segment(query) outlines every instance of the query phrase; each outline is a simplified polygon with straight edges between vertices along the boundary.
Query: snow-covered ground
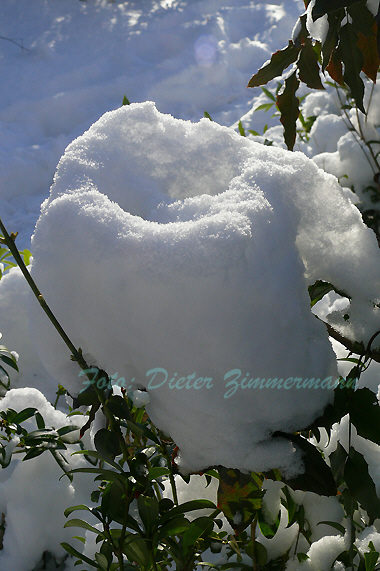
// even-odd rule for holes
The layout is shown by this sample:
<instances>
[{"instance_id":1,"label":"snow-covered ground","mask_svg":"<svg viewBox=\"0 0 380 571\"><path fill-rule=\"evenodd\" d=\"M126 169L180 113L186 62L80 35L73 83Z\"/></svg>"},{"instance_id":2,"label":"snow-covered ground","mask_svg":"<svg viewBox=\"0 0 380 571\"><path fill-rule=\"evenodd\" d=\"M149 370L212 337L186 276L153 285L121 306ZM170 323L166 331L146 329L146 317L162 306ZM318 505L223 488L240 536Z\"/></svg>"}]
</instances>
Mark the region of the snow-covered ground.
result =
<instances>
[{"instance_id":1,"label":"snow-covered ground","mask_svg":"<svg viewBox=\"0 0 380 571\"><path fill-rule=\"evenodd\" d=\"M237 122L261 134L282 148L282 128L269 112L254 110L268 100L262 89L247 89L248 80L276 50L285 46L304 4L302 0L273 0L269 3L252 0L1 0L0 68L2 80L0 105L0 215L9 231L18 232L18 249L29 248L42 203L47 199L59 161L70 143L82 135L106 112L114 111L67 150L35 237L35 271L52 295L65 295L65 275L73 280L66 293L70 299L78 285L76 303L57 302L78 343L102 359L101 367L113 363L121 374L126 349L136 343L130 376L155 367L179 371L177 381L208 365L202 376L241 369L242 376L272 377L280 375L273 364L288 361L286 377L305 375L312 362L319 376L336 375L335 360L323 328L311 317L301 262L306 266L309 281L336 279L338 288L359 291L358 301L351 306L352 316L366 316L366 323L342 324L337 315L334 323L348 334L370 336L365 324L375 327L378 314L368 308L380 280L380 263L374 235L362 225L358 212L339 190L336 181L316 169L312 162L262 145L259 150L248 140L201 119L206 111L216 123L237 130ZM63 508L86 502L86 491L92 478L80 478L73 484L58 482L58 466L46 455L26 463L16 462L0 473L0 511L8 515L0 566L7 571L31 571L45 549L62 556L59 542L71 539L72 532L63 529ZM68 422L62 413L54 410L41 393L54 403L58 372L67 373L59 346L51 359L55 341L29 302L24 278L15 269L0 281L0 328L3 344L20 354L20 375L12 377L13 390L0 402L0 409L33 406L43 409L48 422L57 427ZM308 141L297 143L297 148L348 187L354 187L359 201L368 199L361 190L374 182L369 162L342 119L334 91L309 94L303 106L304 117L317 116ZM200 459L193 459L199 445L185 451L187 424L201 425L190 412L198 402L180 397L180 389L151 392L152 418L183 442L185 462L194 469L204 466L208 446L214 463L236 462L245 469L249 462L236 445L236 434L229 437L225 422L238 434L240 410L217 424L228 408L223 393L218 403L205 399L198 404L200 417L215 408L215 419ZM327 401L323 392L312 402L305 392L300 401L288 403L282 424L265 415L265 404L257 405L258 425L248 430L246 438L260 444L270 429L292 430L296 413L316 414ZM343 549L340 538L320 537L315 531L311 565L328 570L329 557ZM97 327L99 299L104 316L113 315L112 327L86 341L80 310ZM139 320L123 342L122 329L132 323L130 310L119 311L115 293L128 284L129 302ZM367 138L379 138L373 126L380 123L380 92L375 88L365 129ZM135 248L130 281L116 271L124 248ZM139 261L150 262L155 248L159 251L161 272L143 276ZM343 309L347 301L330 297L319 304L320 315ZM179 369L189 353L181 352L181 338L199 357L193 368ZM90 214L84 235L76 234L76 208ZM261 339L255 348L262 369L251 372L248 356L256 340ZM249 275L259 303L243 304ZM215 318L226 335L217 337L218 346L208 345ZM377 392L377 367L371 366L364 382ZM281 323L276 355L267 350L279 319ZM123 204L118 184L125 179L132 190ZM213 493L194 477L194 496ZM151 104L120 109L125 95L133 103L154 102L159 114ZM284 404L282 393L270 403L274 418ZM143 340L151 345L148 367L139 351ZM320 517L327 521L340 509L333 502ZM279 551L294 532L284 529L279 542ZM292 351L284 349L284 340L299 335ZM249 331L249 317L260 313L261 322ZM237 407L249 407L251 401L237 393ZM369 447L368 456L375 467L378 449ZM319 510L309 497L309 521ZM228 446L237 454L231 460L221 456ZM253 255L252 244L259 244L266 256ZM149 177L151 185L142 198L139 190ZM170 232L160 231L158 222L172 223ZM115 251L111 252L113 230L119 236ZM103 231L101 249L91 239ZM197 299L197 315L191 313L191 296ZM238 353L232 366L227 366L234 347ZM107 162L110 170L104 178L100 166ZM224 360L215 367L218 348ZM269 219L275 231L270 232L263 222ZM200 188L189 188L197 175ZM101 297L109 286L111 301ZM124 151L133 162L123 165ZM165 316L164 337L158 328ZM203 318L203 337L196 336ZM41 501L48 502L49 510L41 510ZM251 171L241 157L251 159ZM145 161L144 150L150 153L152 161ZM164 421L172 416L176 428ZM269 454L265 468L270 467L273 457ZM27 327L32 314L32 336ZM225 302L235 295L231 308ZM302 372L293 371L296 360ZM166 287L164 297L156 287ZM374 545L380 536L373 530ZM238 194L241 205L230 196ZM190 228L189 219L199 224Z\"/></svg>"},{"instance_id":2,"label":"snow-covered ground","mask_svg":"<svg viewBox=\"0 0 380 571\"><path fill-rule=\"evenodd\" d=\"M66 146L87 129L104 113L120 106L125 94L131 102L154 101L160 111L178 118L198 121L206 110L216 122L230 126L249 110L261 91L246 89L249 78L269 57L273 50L286 44L296 20L302 9L302 0L275 1L268 4L246 0L193 0L186 2L175 0L140 0L124 2L103 0L32 0L4 0L0 6L1 27L0 52L0 67L3 80L0 101L1 146L0 151L0 206L4 222L20 231L19 246L28 245L42 200L47 197L57 164Z\"/></svg>"}]
</instances>

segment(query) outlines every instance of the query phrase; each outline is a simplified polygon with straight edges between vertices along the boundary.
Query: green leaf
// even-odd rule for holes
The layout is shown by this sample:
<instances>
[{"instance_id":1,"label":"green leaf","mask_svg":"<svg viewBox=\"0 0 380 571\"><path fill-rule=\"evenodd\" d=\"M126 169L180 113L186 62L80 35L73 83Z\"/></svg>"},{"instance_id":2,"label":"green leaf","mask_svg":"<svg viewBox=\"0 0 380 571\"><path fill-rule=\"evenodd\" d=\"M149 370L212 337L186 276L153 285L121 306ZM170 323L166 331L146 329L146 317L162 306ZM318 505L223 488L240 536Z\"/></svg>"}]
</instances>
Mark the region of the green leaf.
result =
<instances>
[{"instance_id":1,"label":"green leaf","mask_svg":"<svg viewBox=\"0 0 380 571\"><path fill-rule=\"evenodd\" d=\"M161 518L161 522L164 523L168 521L181 514L196 510L203 509L210 509L215 510L216 506L213 502L203 499L205 500L191 500L180 505L175 507L169 511L163 514Z\"/></svg>"},{"instance_id":2,"label":"green leaf","mask_svg":"<svg viewBox=\"0 0 380 571\"><path fill-rule=\"evenodd\" d=\"M333 12L342 8L348 7L359 0L315 0L314 6L312 10L312 17L314 21L322 16L327 13Z\"/></svg>"},{"instance_id":3,"label":"green leaf","mask_svg":"<svg viewBox=\"0 0 380 571\"><path fill-rule=\"evenodd\" d=\"M12 354L9 358L7 355L1 354L0 356L0 360L12 368L17 371L19 371L16 359Z\"/></svg>"},{"instance_id":4,"label":"green leaf","mask_svg":"<svg viewBox=\"0 0 380 571\"><path fill-rule=\"evenodd\" d=\"M331 468L332 473L337 484L339 486L344 477L344 470L345 464L348 454L342 445L338 442L336 450L332 453L331 453L329 457Z\"/></svg>"},{"instance_id":5,"label":"green leaf","mask_svg":"<svg viewBox=\"0 0 380 571\"><path fill-rule=\"evenodd\" d=\"M162 467L154 467L149 469L149 473L148 478L149 481L155 480L162 476L170 474L170 470L168 468Z\"/></svg>"},{"instance_id":6,"label":"green leaf","mask_svg":"<svg viewBox=\"0 0 380 571\"><path fill-rule=\"evenodd\" d=\"M253 545L255 558L260 568L263 568L266 563L268 558L267 549L259 541L255 541Z\"/></svg>"},{"instance_id":7,"label":"green leaf","mask_svg":"<svg viewBox=\"0 0 380 571\"><path fill-rule=\"evenodd\" d=\"M328 521L321 521L316 525L321 525L323 524L328 525L339 531L342 535L345 535L346 530L344 526L336 522Z\"/></svg>"},{"instance_id":8,"label":"green leaf","mask_svg":"<svg viewBox=\"0 0 380 571\"><path fill-rule=\"evenodd\" d=\"M33 448L27 452L25 456L23 457L23 461L25 461L36 457L40 455L48 449L44 447L40 447L38 448Z\"/></svg>"},{"instance_id":9,"label":"green leaf","mask_svg":"<svg viewBox=\"0 0 380 571\"><path fill-rule=\"evenodd\" d=\"M137 498L138 511L144 526L146 535L150 536L157 522L159 514L159 506L158 502L155 498L146 496L142 494Z\"/></svg>"},{"instance_id":10,"label":"green leaf","mask_svg":"<svg viewBox=\"0 0 380 571\"><path fill-rule=\"evenodd\" d=\"M276 103L276 96L272 93L266 88L265 87L261 87L262 90L269 99L273 101L273 103Z\"/></svg>"},{"instance_id":11,"label":"green leaf","mask_svg":"<svg viewBox=\"0 0 380 571\"><path fill-rule=\"evenodd\" d=\"M112 466L120 472L124 472L123 471L121 467L118 463L111 460L111 458L105 459L97 452L92 450L78 450L80 451L73 452L72 455L82 454L86 457L91 457L104 461L108 464ZM95 471L97 470L95 467Z\"/></svg>"},{"instance_id":12,"label":"green leaf","mask_svg":"<svg viewBox=\"0 0 380 571\"><path fill-rule=\"evenodd\" d=\"M311 302L311 308L319 301L328 293L331 291L334 291L334 287L329 283L321 280L317 280L314 284L309 286L308 290Z\"/></svg>"},{"instance_id":13,"label":"green leaf","mask_svg":"<svg viewBox=\"0 0 380 571\"><path fill-rule=\"evenodd\" d=\"M27 249L22 250L24 251L20 251L20 254L22 254L24 263L27 267L30 263L30 258L32 257L31 252Z\"/></svg>"},{"instance_id":14,"label":"green leaf","mask_svg":"<svg viewBox=\"0 0 380 571\"><path fill-rule=\"evenodd\" d=\"M277 532L280 521L280 520L278 515L274 524L270 524L265 521L262 514L262 510L260 510L259 513L258 523L259 523L260 530L264 536L268 539L273 538L276 533Z\"/></svg>"},{"instance_id":15,"label":"green leaf","mask_svg":"<svg viewBox=\"0 0 380 571\"><path fill-rule=\"evenodd\" d=\"M45 428L45 424L44 420L42 416L39 412L36 412L35 415L36 422L38 429L43 429Z\"/></svg>"},{"instance_id":16,"label":"green leaf","mask_svg":"<svg viewBox=\"0 0 380 571\"><path fill-rule=\"evenodd\" d=\"M73 527L77 527L85 529L94 533L99 536L104 537L103 533L99 530L91 525L87 522L83 520L77 519L71 519L73 520L69 520L64 524L64 528Z\"/></svg>"},{"instance_id":17,"label":"green leaf","mask_svg":"<svg viewBox=\"0 0 380 571\"><path fill-rule=\"evenodd\" d=\"M144 437L151 440L157 444L161 444L159 440L152 431L148 429L145 425L135 422L128 420L124 424L130 429L133 434L139 437Z\"/></svg>"},{"instance_id":18,"label":"green leaf","mask_svg":"<svg viewBox=\"0 0 380 571\"><path fill-rule=\"evenodd\" d=\"M344 478L351 495L367 512L370 517L376 518L380 518L380 501L376 493L375 485L368 471L368 466L363 455L358 452L352 447L346 462L344 473Z\"/></svg>"},{"instance_id":19,"label":"green leaf","mask_svg":"<svg viewBox=\"0 0 380 571\"><path fill-rule=\"evenodd\" d=\"M127 556L131 560L136 562L144 569L148 568L149 569L152 564L152 560L147 542L142 538L138 536L130 533L124 543L123 551Z\"/></svg>"},{"instance_id":20,"label":"green leaf","mask_svg":"<svg viewBox=\"0 0 380 571\"><path fill-rule=\"evenodd\" d=\"M127 95L124 95L122 103L122 106L129 105L130 105L130 102L126 96Z\"/></svg>"},{"instance_id":21,"label":"green leaf","mask_svg":"<svg viewBox=\"0 0 380 571\"><path fill-rule=\"evenodd\" d=\"M94 439L94 444L97 451L103 459L108 460L114 460L117 455L121 453L120 445L119 440L116 434L104 428L102 428L96 432Z\"/></svg>"},{"instance_id":22,"label":"green leaf","mask_svg":"<svg viewBox=\"0 0 380 571\"><path fill-rule=\"evenodd\" d=\"M284 70L297 60L300 48L295 46L294 42L290 40L288 46L282 50L276 51L271 57L270 62L262 67L250 80L247 87L255 87L266 84L276 77L281 76Z\"/></svg>"},{"instance_id":23,"label":"green leaf","mask_svg":"<svg viewBox=\"0 0 380 571\"><path fill-rule=\"evenodd\" d=\"M309 88L323 90L325 89L321 81L319 70L318 57L312 46L311 39L308 37L300 52L297 64L299 71L299 79L309 87Z\"/></svg>"},{"instance_id":24,"label":"green leaf","mask_svg":"<svg viewBox=\"0 0 380 571\"><path fill-rule=\"evenodd\" d=\"M287 78L285 82L285 87L283 92L277 96L277 106L282 114L280 120L284 128L284 139L288 149L293 150L296 138L296 122L298 118L300 110L299 109L299 101L295 94L299 85L299 81L296 72L293 72L290 77Z\"/></svg>"},{"instance_id":25,"label":"green leaf","mask_svg":"<svg viewBox=\"0 0 380 571\"><path fill-rule=\"evenodd\" d=\"M70 544L64 542L60 544L69 554L85 562L89 565L99 570L99 566L89 558L82 554L70 545Z\"/></svg>"},{"instance_id":26,"label":"green leaf","mask_svg":"<svg viewBox=\"0 0 380 571\"><path fill-rule=\"evenodd\" d=\"M245 137L246 136L244 128L241 121L239 121L238 124L238 128L240 135Z\"/></svg>"},{"instance_id":27,"label":"green leaf","mask_svg":"<svg viewBox=\"0 0 380 571\"><path fill-rule=\"evenodd\" d=\"M379 553L375 551L372 551L364 553L365 567L365 571L374 571L374 570L379 558Z\"/></svg>"},{"instance_id":28,"label":"green leaf","mask_svg":"<svg viewBox=\"0 0 380 571\"><path fill-rule=\"evenodd\" d=\"M211 121L213 121L210 115L206 110L204 113L204 118L206 118L210 120Z\"/></svg>"},{"instance_id":29,"label":"green leaf","mask_svg":"<svg viewBox=\"0 0 380 571\"><path fill-rule=\"evenodd\" d=\"M103 571L107 571L108 569L108 562L106 556L101 553L95 553L95 558L99 566L99 568Z\"/></svg>"},{"instance_id":30,"label":"green leaf","mask_svg":"<svg viewBox=\"0 0 380 571\"><path fill-rule=\"evenodd\" d=\"M256 111L262 110L267 111L272 108L274 104L272 103L263 103L265 104L260 104L259 106L255 108L255 112Z\"/></svg>"},{"instance_id":31,"label":"green leaf","mask_svg":"<svg viewBox=\"0 0 380 571\"><path fill-rule=\"evenodd\" d=\"M112 414L118 418L133 421L132 416L129 408L125 400L121 396L117 395L113 395L106 403L105 406Z\"/></svg>"},{"instance_id":32,"label":"green leaf","mask_svg":"<svg viewBox=\"0 0 380 571\"><path fill-rule=\"evenodd\" d=\"M372 28L375 21L374 15L372 13L367 7L366 0L363 1L356 1L355 3L348 7L348 12L352 19L352 24L356 31L360 32L366 36L370 36L374 34Z\"/></svg>"},{"instance_id":33,"label":"green leaf","mask_svg":"<svg viewBox=\"0 0 380 571\"><path fill-rule=\"evenodd\" d=\"M195 548L195 544L198 539L204 534L212 532L213 526L213 520L207 517L199 517L192 521L190 525L183 535L182 541L182 545L185 552L191 548Z\"/></svg>"},{"instance_id":34,"label":"green leaf","mask_svg":"<svg viewBox=\"0 0 380 571\"><path fill-rule=\"evenodd\" d=\"M189 528L190 522L182 515L180 515L175 518L170 520L169 522L164 525L160 526L157 538L161 540L165 538L181 534Z\"/></svg>"},{"instance_id":35,"label":"green leaf","mask_svg":"<svg viewBox=\"0 0 380 571\"><path fill-rule=\"evenodd\" d=\"M309 557L307 554L303 553L297 553L297 557L299 562L302 563L300 562L306 561L310 558Z\"/></svg>"},{"instance_id":36,"label":"green leaf","mask_svg":"<svg viewBox=\"0 0 380 571\"><path fill-rule=\"evenodd\" d=\"M375 443L380 445L380 407L376 395L369 388L363 388L355 391L352 396L347 410L350 414L350 419L360 436Z\"/></svg>"},{"instance_id":37,"label":"green leaf","mask_svg":"<svg viewBox=\"0 0 380 571\"><path fill-rule=\"evenodd\" d=\"M29 408L24 409L17 414L13 420L13 423L17 424L21 424L21 423L35 415L36 411L37 412L36 408L29 407Z\"/></svg>"},{"instance_id":38,"label":"green leaf","mask_svg":"<svg viewBox=\"0 0 380 571\"><path fill-rule=\"evenodd\" d=\"M364 84L360 76L360 73L364 64L364 58L363 54L357 45L358 41L358 37L352 25L348 23L341 27L339 35L340 41L338 49L339 55L344 64L344 80L350 89L352 95L358 108L365 114L365 111L363 106L364 88Z\"/></svg>"},{"instance_id":39,"label":"green leaf","mask_svg":"<svg viewBox=\"0 0 380 571\"><path fill-rule=\"evenodd\" d=\"M291 527L295 521L297 521L298 510L298 506L293 499L291 495L287 486L283 486L282 490L285 496L285 499L282 499L281 502L285 507L288 513L288 523L287 528Z\"/></svg>"},{"instance_id":40,"label":"green leaf","mask_svg":"<svg viewBox=\"0 0 380 571\"><path fill-rule=\"evenodd\" d=\"M91 509L86 506L87 505L81 504L79 505L73 506L66 509L64 512L65 517L67 517L72 513L75 511L81 511L83 510L91 512Z\"/></svg>"},{"instance_id":41,"label":"green leaf","mask_svg":"<svg viewBox=\"0 0 380 571\"><path fill-rule=\"evenodd\" d=\"M67 425L58 429L57 430L58 435L61 437L73 432L80 430L80 427L71 425Z\"/></svg>"}]
</instances>

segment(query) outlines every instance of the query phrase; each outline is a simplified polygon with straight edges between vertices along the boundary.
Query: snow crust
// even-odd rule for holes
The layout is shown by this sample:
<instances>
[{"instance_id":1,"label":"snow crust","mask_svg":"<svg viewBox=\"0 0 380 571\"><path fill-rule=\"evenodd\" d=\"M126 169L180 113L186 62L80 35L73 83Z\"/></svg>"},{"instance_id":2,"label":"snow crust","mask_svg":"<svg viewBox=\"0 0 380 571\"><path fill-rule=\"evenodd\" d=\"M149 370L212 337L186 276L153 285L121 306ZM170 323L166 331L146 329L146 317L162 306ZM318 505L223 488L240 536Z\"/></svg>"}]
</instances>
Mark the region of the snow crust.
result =
<instances>
[{"instance_id":1,"label":"snow crust","mask_svg":"<svg viewBox=\"0 0 380 571\"><path fill-rule=\"evenodd\" d=\"M148 413L156 424L173 437L180 449L182 469L194 471L216 464L248 470L264 470L279 464L284 469L298 469L291 444L269 438L273 431L293 431L310 423L331 398L333 385L327 380L322 390L306 379L337 379L335 358L324 327L311 313L306 285L321 278L358 295L361 310L371 313L370 299L377 293L357 284L367 267L362 252L371 252L371 273L380 278L377 244L371 231L365 228L358 212L344 196L335 179L321 171L305 156L257 144L205 119L195 124L159 113L152 102L127 106L106 114L70 146L60 161L49 199L44 203L33 239L33 275L44 287L45 297L75 345L81 347L89 363L107 370L114 379L123 378L127 389L143 387L149 392ZM75 394L84 387L75 365L68 359L67 350L40 311L32 311L31 322L41 358L48 371ZM263 389L257 386L264 379Z\"/></svg>"}]
</instances>

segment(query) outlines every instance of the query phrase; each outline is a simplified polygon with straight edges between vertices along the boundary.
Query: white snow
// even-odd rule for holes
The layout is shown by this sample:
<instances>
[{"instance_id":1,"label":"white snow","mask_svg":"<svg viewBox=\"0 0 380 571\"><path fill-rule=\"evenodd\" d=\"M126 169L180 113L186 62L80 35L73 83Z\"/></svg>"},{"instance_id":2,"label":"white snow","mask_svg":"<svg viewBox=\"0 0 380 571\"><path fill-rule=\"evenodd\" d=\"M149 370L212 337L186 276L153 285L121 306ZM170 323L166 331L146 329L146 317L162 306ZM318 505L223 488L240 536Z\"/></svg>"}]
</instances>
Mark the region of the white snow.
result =
<instances>
[{"instance_id":1,"label":"white snow","mask_svg":"<svg viewBox=\"0 0 380 571\"><path fill-rule=\"evenodd\" d=\"M23 571L32 569L39 561L43 552L47 550L59 558L64 556L65 552L59 544L63 541L70 541L72 534L71 529L62 529L66 520L63 513L67 507L85 502L92 484L92 477L87 475L76 476L75 487L71 485L67 477L60 480L62 472L52 455L47 452L23 463L18 455L6 469L0 471L0 512L6 514L6 532L4 536L4 548L0 554L0 562L2 569L12 569L12 571ZM79 417L75 417L71 422L64 413L54 409L41 392L33 388L11 389L0 401L0 410L11 408L19 412L28 407L36 407L44 419L47 427L52 426L57 429L70 424L75 425ZM82 456L70 456L70 451L64 453L72 468L82 467L87 463ZM32 418L23 423L23 427L30 431L37 430L36 421Z\"/></svg>"},{"instance_id":2,"label":"white snow","mask_svg":"<svg viewBox=\"0 0 380 571\"><path fill-rule=\"evenodd\" d=\"M321 278L354 297L350 304L329 294L318 308L345 336L367 340L378 327L379 267L377 242L349 201L370 205L369 195L362 190L373 182L373 170L341 118L340 105L333 91L308 94L303 104L303 117L318 116L307 140L296 147L357 194L340 190L334 178L321 172L305 156L262 146L201 118L206 110L217 123L236 129L240 118L244 128L266 133L261 137L283 147L282 128L269 113L252 111L267 99L260 89L246 89L249 79L277 49L285 47L304 5L302 0L273 0L269 3L247 0L136 0L111 2L104 0L2 0L1 8L0 68L3 80L0 95L0 216L10 231L18 231L18 248L28 247L44 199L43 213L35 235L33 271L44 294L92 363L105 367L121 387L134 391L136 405L145 404L154 421L177 439L183 468L195 469L215 462L250 469L277 467L297 470L302 462L287 443L267 441L272 430L292 430L315 417L330 397L327 389L275 389L272 378L336 378L336 362L325 331L310 313L306 285ZM15 460L1 473L0 512L5 510L7 524L0 566L15 571L30 571L46 549L59 556L64 554L58 544L73 535L63 528L63 510L70 505L88 502L93 478L58 479L61 471L48 453L24 463ZM58 381L74 391L83 388L78 372L36 303L17 268L0 280L1 342L19 355L20 374L10 374L13 388L0 402L1 407L39 406L48 422L57 427L70 422L46 401L54 402ZM287 569L328 569L343 547L344 538L324 536L311 546L307 563L291 562ZM306 495L302 496L315 538L329 532L318 520L341 517L336 501L318 504ZM273 559L291 545L297 535L297 525L288 528L283 506L280 528L273 540L260 539ZM361 124L376 141L380 114L377 86L367 93L368 119ZM182 482L180 501L200 496L205 479L192 475L190 487ZM363 447L373 477L379 487L377 447ZM377 392L378 372L373 365L360 381ZM375 527L356 540L363 552L371 540L380 545ZM271 379L272 388L242 389L250 379ZM267 509L273 514L280 504L280 489L267 498ZM344 427L335 427L332 444L344 436ZM314 32L323 35L323 18L312 24ZM137 105L120 109L124 94ZM370 0L367 5L375 14L379 0ZM161 388L140 390L164 379ZM104 423L98 414L91 434ZM82 456L72 457L73 466L81 466ZM49 189L62 154L50 199ZM213 482L205 497L216 497Z\"/></svg>"}]
</instances>

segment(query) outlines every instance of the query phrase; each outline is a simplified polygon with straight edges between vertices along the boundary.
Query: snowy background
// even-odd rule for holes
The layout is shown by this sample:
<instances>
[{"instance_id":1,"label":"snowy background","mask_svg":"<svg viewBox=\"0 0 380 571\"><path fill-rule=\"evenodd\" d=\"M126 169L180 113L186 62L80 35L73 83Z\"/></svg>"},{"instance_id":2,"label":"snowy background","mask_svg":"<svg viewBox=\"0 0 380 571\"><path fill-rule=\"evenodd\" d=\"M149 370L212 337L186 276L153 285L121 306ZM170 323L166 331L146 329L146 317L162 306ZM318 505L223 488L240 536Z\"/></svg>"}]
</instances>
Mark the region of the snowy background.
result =
<instances>
[{"instance_id":1,"label":"snowy background","mask_svg":"<svg viewBox=\"0 0 380 571\"><path fill-rule=\"evenodd\" d=\"M2 81L0 96L0 214L9 231L18 232L18 249L29 248L42 203L48 196L57 165L67 146L86 131L106 112L119 109L125 94L131 102L153 101L160 113L170 114L176 119L198 122L206 110L215 122L236 129L240 118L244 127L262 133L276 145L282 146L282 127L264 111L253 111L268 100L261 89L246 89L249 79L274 51L285 46L304 7L303 0L274 0L270 3L246 0L139 0L126 2L101 0L2 0L0 7L0 66ZM59 479L59 470L52 459L44 456L26 463L16 462L1 472L0 511L8 515L0 566L7 571L30 571L46 549L63 556L59 541L70 541L73 532L63 529L63 510L70 505L85 503L93 478L77 477L74 487ZM2 279L0 290L0 328L3 344L20 354L20 375L11 377L13 389L1 402L1 409L34 406L43 410L46 421L57 427L67 424L66 417L48 403L55 400L56 380L43 367L30 338L28 327L28 295L23 278L15 271ZM304 117L317 115L309 140L296 146L327 171L337 176L345 187L354 187L359 200L366 200L361 190L372 182L373 174L367 160L340 116L339 105L334 93L320 92L307 96L304 105ZM327 529L316 525L318 517L325 520L341 518L338 502L332 497L317 508L314 498L298 496L299 503L304 501L309 519L314 522L313 538L316 542L309 554L312 561L288 569L330 569L329 564L343 548L341 537L325 537ZM378 261L368 261L369 266L356 267L352 282L361 277L364 298L367 294L365 278L370 272L372 285L377 281ZM373 126L380 123L380 98L376 87L373 96L368 131L368 138L379 138ZM273 557L295 538L296 530L283 527L271 547ZM367 448L366 460L372 459L372 476L379 486L377 446ZM331 297L320 306L320 315L324 317L329 309L342 309L347 302ZM202 491L205 483L197 477L192 477L193 496L213 497L214 490ZM367 372L365 383L377 392L377 366ZM364 252L354 249L348 238L344 245L347 257L354 256L359 261ZM364 231L355 213L353 227L361 237ZM49 248L41 231L38 244L40 252ZM380 535L373 529L371 538L377 548L380 544ZM271 491L272 504L278 507L279 491ZM104 269L104 259L95 260L99 273ZM372 235L365 247L374 248L375 240ZM183 490L183 499L189 499L189 488ZM76 466L82 465L80 457L75 457ZM353 198L348 188L344 194ZM42 510L42 499L48 506ZM54 251L50 261L54 265Z\"/></svg>"}]
</instances>

